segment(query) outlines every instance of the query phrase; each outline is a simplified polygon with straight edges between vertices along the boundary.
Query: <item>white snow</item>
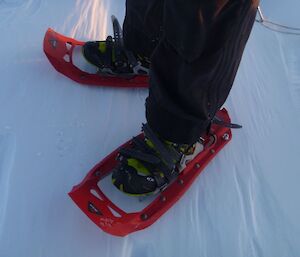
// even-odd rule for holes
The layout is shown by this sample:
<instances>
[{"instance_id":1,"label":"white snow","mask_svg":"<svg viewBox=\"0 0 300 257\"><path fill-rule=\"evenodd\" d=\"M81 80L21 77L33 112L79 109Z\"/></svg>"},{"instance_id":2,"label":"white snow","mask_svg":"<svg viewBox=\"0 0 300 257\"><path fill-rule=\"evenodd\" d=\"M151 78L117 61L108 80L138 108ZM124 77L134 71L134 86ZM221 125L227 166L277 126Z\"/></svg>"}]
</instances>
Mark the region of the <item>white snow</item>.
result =
<instances>
[{"instance_id":1,"label":"white snow","mask_svg":"<svg viewBox=\"0 0 300 257\"><path fill-rule=\"evenodd\" d=\"M141 124L144 120L144 102L148 90L132 90L88 87L79 85L56 72L43 54L42 43L45 32L49 26L61 33L81 40L102 39L111 32L110 16L114 14L122 21L126 7L124 1L100 0L53 1L37 0L1 0L0 5L0 32L1 36L0 93L0 257L85 257L89 256L160 257L226 257L283 257L300 256L300 221L299 187L300 175L300 135L300 37L274 33L256 24L247 46L233 89L225 105L230 111L232 120L244 125L244 129L235 131L233 140L203 172L183 198L157 222L147 229L122 238L114 237L103 232L96 226L76 207L67 194L75 184L79 183L94 164L126 140L139 132ZM261 3L264 15L272 20L300 28L299 0L266 0Z\"/></svg>"}]
</instances>

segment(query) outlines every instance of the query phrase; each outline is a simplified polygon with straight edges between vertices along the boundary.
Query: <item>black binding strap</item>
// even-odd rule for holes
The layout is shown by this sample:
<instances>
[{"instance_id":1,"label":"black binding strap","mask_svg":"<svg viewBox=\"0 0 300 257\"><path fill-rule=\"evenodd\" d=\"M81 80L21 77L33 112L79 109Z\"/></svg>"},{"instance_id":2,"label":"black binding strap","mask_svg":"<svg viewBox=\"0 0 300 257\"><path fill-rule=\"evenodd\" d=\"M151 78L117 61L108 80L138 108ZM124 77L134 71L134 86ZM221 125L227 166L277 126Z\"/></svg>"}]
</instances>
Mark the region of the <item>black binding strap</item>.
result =
<instances>
[{"instance_id":1,"label":"black binding strap","mask_svg":"<svg viewBox=\"0 0 300 257\"><path fill-rule=\"evenodd\" d=\"M124 58L123 53L126 55L128 63L133 70L133 73L138 74L148 74L149 71L148 68L143 67L136 57L133 53L133 52L128 50L124 47L123 32L119 22L116 17L112 15L111 17L113 26L113 31L115 43L115 63L117 67L123 67L124 63Z\"/></svg>"},{"instance_id":2,"label":"black binding strap","mask_svg":"<svg viewBox=\"0 0 300 257\"><path fill-rule=\"evenodd\" d=\"M223 120L217 116L215 116L212 121L212 124L215 124L223 127L235 129L239 129L242 128L242 125L231 123L227 122Z\"/></svg>"},{"instance_id":3,"label":"black binding strap","mask_svg":"<svg viewBox=\"0 0 300 257\"><path fill-rule=\"evenodd\" d=\"M142 129L145 135L153 144L154 145L156 150L159 154L161 158L169 169L172 170L176 169L175 168L175 164L181 159L182 154L170 148L168 150L166 147L155 134L149 126L148 124L143 124Z\"/></svg>"},{"instance_id":4,"label":"black binding strap","mask_svg":"<svg viewBox=\"0 0 300 257\"><path fill-rule=\"evenodd\" d=\"M140 149L144 152L151 154L155 154L155 151L146 144L144 140L139 137L133 137L132 142Z\"/></svg>"},{"instance_id":5,"label":"black binding strap","mask_svg":"<svg viewBox=\"0 0 300 257\"><path fill-rule=\"evenodd\" d=\"M108 36L106 39L106 49L105 53L107 53L103 55L103 59L104 67L107 68L112 68L112 60L113 44L113 40L111 36Z\"/></svg>"},{"instance_id":6,"label":"black binding strap","mask_svg":"<svg viewBox=\"0 0 300 257\"><path fill-rule=\"evenodd\" d=\"M112 15L111 18L113 26L113 30L115 45L115 62L116 66L122 66L124 61L123 60L122 55L122 51L124 47L122 30L120 25L116 17Z\"/></svg>"},{"instance_id":7,"label":"black binding strap","mask_svg":"<svg viewBox=\"0 0 300 257\"><path fill-rule=\"evenodd\" d=\"M141 152L141 151L133 149L128 149L122 148L124 149L120 149L119 152L122 156L129 158L134 158L140 161L149 163L150 164L155 165L159 165L160 161L161 160L157 157L153 155Z\"/></svg>"}]
</instances>

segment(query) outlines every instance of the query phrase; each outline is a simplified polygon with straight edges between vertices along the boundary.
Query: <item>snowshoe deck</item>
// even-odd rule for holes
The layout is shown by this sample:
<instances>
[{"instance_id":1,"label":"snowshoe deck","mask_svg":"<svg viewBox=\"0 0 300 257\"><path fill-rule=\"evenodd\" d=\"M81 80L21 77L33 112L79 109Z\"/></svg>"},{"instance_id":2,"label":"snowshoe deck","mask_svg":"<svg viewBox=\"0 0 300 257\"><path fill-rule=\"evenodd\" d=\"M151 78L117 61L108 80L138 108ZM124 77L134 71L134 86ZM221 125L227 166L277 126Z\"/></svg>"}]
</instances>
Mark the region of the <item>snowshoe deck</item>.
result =
<instances>
[{"instance_id":1,"label":"snowshoe deck","mask_svg":"<svg viewBox=\"0 0 300 257\"><path fill-rule=\"evenodd\" d=\"M141 230L151 225L176 203L180 198L188 189L199 174L226 144L230 141L232 136L230 128L213 124L211 129L213 133L217 138L216 143L207 148L202 152L193 160L187 164L186 168L180 173L177 179L164 190L157 194L155 199L145 208L139 212L127 213L117 206L106 196L98 185L99 181L111 173L112 169L117 165L116 157L120 148L128 146L131 141L129 141L114 151L94 167L87 175L81 183L73 188L69 195L78 206L96 225L106 232L118 236L124 236L135 231ZM218 112L217 116L226 122L230 122L229 116L226 110L224 109Z\"/></svg>"},{"instance_id":2,"label":"snowshoe deck","mask_svg":"<svg viewBox=\"0 0 300 257\"><path fill-rule=\"evenodd\" d=\"M74 65L73 60L73 51L76 46L81 46L86 42L79 41L62 35L49 28L46 33L44 39L43 47L44 51L50 62L54 67L57 71L63 74L73 80L79 83L88 85L101 86L119 87L130 88L144 88L148 87L148 75L137 75L130 77L120 77L108 76L97 74L90 73L83 71Z\"/></svg>"}]
</instances>

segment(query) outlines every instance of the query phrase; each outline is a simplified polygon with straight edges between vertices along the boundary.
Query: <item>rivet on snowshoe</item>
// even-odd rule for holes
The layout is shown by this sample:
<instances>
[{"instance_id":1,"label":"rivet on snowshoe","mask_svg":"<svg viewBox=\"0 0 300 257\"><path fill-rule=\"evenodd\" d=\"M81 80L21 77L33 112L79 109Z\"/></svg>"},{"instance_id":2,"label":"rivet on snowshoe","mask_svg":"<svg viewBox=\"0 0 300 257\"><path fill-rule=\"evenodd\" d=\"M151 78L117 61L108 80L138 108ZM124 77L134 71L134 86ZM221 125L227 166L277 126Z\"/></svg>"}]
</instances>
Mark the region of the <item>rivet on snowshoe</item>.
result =
<instances>
[{"instance_id":1,"label":"rivet on snowshoe","mask_svg":"<svg viewBox=\"0 0 300 257\"><path fill-rule=\"evenodd\" d=\"M101 175L101 171L99 170L98 169L95 173L95 176L99 177Z\"/></svg>"},{"instance_id":2,"label":"rivet on snowshoe","mask_svg":"<svg viewBox=\"0 0 300 257\"><path fill-rule=\"evenodd\" d=\"M141 215L141 219L145 221L146 220L148 219L148 215L144 213L144 214Z\"/></svg>"},{"instance_id":3,"label":"rivet on snowshoe","mask_svg":"<svg viewBox=\"0 0 300 257\"><path fill-rule=\"evenodd\" d=\"M181 179L179 179L178 182L181 186L182 185L184 184L184 181Z\"/></svg>"},{"instance_id":4,"label":"rivet on snowshoe","mask_svg":"<svg viewBox=\"0 0 300 257\"><path fill-rule=\"evenodd\" d=\"M228 133L226 133L223 135L223 139L226 141L227 141L231 138L230 137Z\"/></svg>"},{"instance_id":5,"label":"rivet on snowshoe","mask_svg":"<svg viewBox=\"0 0 300 257\"><path fill-rule=\"evenodd\" d=\"M124 159L122 155L121 156L119 152L116 157L116 160L121 161Z\"/></svg>"},{"instance_id":6,"label":"rivet on snowshoe","mask_svg":"<svg viewBox=\"0 0 300 257\"><path fill-rule=\"evenodd\" d=\"M52 45L53 48L56 48L57 46L57 40L55 39L51 39L49 40L51 45Z\"/></svg>"},{"instance_id":7,"label":"rivet on snowshoe","mask_svg":"<svg viewBox=\"0 0 300 257\"><path fill-rule=\"evenodd\" d=\"M211 154L214 154L215 152L214 148L213 150L212 148L210 151Z\"/></svg>"},{"instance_id":8,"label":"rivet on snowshoe","mask_svg":"<svg viewBox=\"0 0 300 257\"><path fill-rule=\"evenodd\" d=\"M160 199L162 202L165 202L167 198L165 197L167 196L161 196Z\"/></svg>"},{"instance_id":9,"label":"rivet on snowshoe","mask_svg":"<svg viewBox=\"0 0 300 257\"><path fill-rule=\"evenodd\" d=\"M197 162L195 166L198 170L200 168L200 164L198 163Z\"/></svg>"}]
</instances>

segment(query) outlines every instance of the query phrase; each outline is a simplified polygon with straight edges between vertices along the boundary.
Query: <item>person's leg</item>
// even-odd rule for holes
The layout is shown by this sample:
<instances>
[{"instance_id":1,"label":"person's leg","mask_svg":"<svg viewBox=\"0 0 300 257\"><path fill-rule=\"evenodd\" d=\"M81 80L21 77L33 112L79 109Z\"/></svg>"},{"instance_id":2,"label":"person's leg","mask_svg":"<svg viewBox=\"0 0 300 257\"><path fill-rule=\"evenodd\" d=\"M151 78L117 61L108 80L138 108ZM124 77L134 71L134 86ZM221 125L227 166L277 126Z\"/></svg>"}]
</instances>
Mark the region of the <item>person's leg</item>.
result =
<instances>
[{"instance_id":1,"label":"person's leg","mask_svg":"<svg viewBox=\"0 0 300 257\"><path fill-rule=\"evenodd\" d=\"M192 0L165 0L163 18L163 35L151 58L150 79L150 91L146 103L146 115L148 124L158 135L167 140L178 143L193 143L207 130L213 117L226 100L233 83L244 49L254 22L259 0L212 0L208 1Z\"/></svg>"},{"instance_id":2,"label":"person's leg","mask_svg":"<svg viewBox=\"0 0 300 257\"><path fill-rule=\"evenodd\" d=\"M120 165L114 170L112 178L114 185L122 191L132 194L146 194L155 192L155 189L164 187L168 184L179 174L183 159L186 164L186 157L195 158L204 148L203 143L200 139L207 131L215 114L224 103L232 86L243 52L255 19L258 0L165 0L163 12L163 34L153 52L151 58L149 95L146 101L146 116L148 124L143 126L144 140L135 138L129 151L125 149L121 150ZM141 28L146 24L142 22L131 26L139 31L130 37L133 41L132 49L140 47L134 45L134 38L148 37ZM139 6L141 2L130 0L126 3L132 2ZM147 20L147 11L144 12L144 20ZM143 15L134 21L143 20Z\"/></svg>"},{"instance_id":3,"label":"person's leg","mask_svg":"<svg viewBox=\"0 0 300 257\"><path fill-rule=\"evenodd\" d=\"M154 50L158 43L160 35L162 23L162 19L163 9L164 0L126 0L126 12L125 19L123 25L123 31L124 41L125 47L133 52L150 58Z\"/></svg>"}]
</instances>

